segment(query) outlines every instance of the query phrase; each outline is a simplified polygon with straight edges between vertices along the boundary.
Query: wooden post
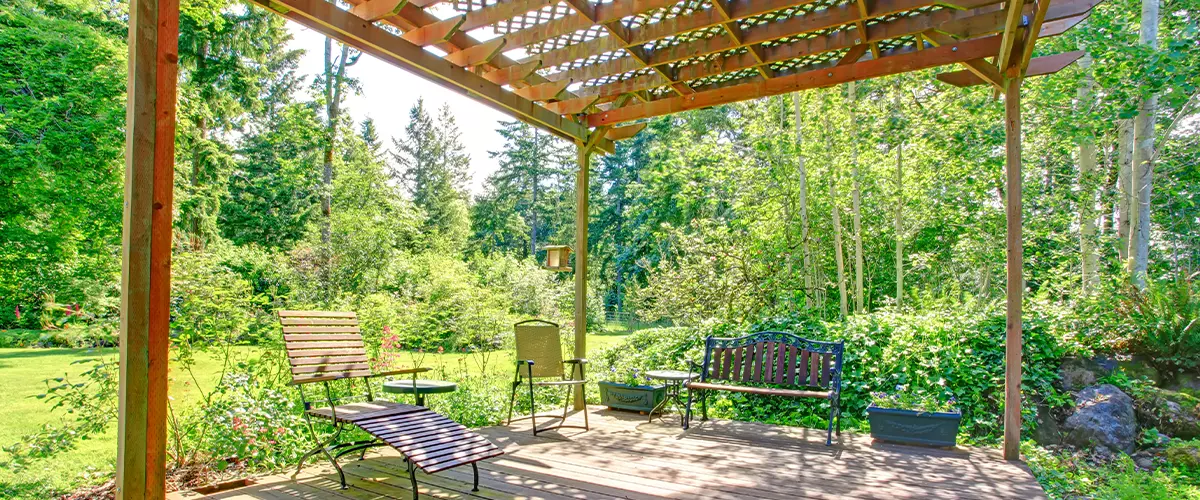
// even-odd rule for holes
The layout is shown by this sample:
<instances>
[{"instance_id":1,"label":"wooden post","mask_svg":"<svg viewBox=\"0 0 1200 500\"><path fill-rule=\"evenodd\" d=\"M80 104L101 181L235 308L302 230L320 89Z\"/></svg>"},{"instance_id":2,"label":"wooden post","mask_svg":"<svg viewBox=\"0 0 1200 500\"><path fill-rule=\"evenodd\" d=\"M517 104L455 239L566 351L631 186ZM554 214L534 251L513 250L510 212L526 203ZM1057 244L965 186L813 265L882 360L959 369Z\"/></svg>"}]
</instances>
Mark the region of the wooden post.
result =
<instances>
[{"instance_id":1,"label":"wooden post","mask_svg":"<svg viewBox=\"0 0 1200 500\"><path fill-rule=\"evenodd\" d=\"M118 442L116 493L118 499L161 499L165 497L167 378L174 160L175 113L178 52L178 0L131 0L129 10L126 162L123 225Z\"/></svg>"},{"instance_id":2,"label":"wooden post","mask_svg":"<svg viewBox=\"0 0 1200 500\"><path fill-rule=\"evenodd\" d=\"M1021 76L1015 76L1006 81L1005 102L1006 157L1006 212L1007 246L1005 398L1003 455L1006 460L1018 460L1020 452L1021 413L1022 347L1023 248L1022 237L1022 180L1020 98Z\"/></svg>"},{"instance_id":3,"label":"wooden post","mask_svg":"<svg viewBox=\"0 0 1200 500\"><path fill-rule=\"evenodd\" d=\"M575 358L586 358L587 284L588 236L589 175L590 149L587 143L577 142L579 168L576 181L576 245L574 322L575 338ZM584 410L586 405L582 386L576 386L574 394L574 410Z\"/></svg>"}]
</instances>

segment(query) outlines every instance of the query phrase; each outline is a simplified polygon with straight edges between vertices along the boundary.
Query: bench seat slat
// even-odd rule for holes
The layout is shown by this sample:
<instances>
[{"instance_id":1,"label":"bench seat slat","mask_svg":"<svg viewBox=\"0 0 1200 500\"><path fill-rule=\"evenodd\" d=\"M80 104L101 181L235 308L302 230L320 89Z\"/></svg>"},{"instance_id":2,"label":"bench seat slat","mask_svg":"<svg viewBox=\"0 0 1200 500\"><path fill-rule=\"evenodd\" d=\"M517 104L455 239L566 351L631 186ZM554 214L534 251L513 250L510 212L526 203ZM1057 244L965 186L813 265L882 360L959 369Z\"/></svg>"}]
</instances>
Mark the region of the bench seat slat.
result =
<instances>
[{"instance_id":1,"label":"bench seat slat","mask_svg":"<svg viewBox=\"0 0 1200 500\"><path fill-rule=\"evenodd\" d=\"M798 397L827 399L831 396L829 392L804 390L741 386L692 381L685 386L689 389L712 390L719 390L771 396Z\"/></svg>"}]
</instances>

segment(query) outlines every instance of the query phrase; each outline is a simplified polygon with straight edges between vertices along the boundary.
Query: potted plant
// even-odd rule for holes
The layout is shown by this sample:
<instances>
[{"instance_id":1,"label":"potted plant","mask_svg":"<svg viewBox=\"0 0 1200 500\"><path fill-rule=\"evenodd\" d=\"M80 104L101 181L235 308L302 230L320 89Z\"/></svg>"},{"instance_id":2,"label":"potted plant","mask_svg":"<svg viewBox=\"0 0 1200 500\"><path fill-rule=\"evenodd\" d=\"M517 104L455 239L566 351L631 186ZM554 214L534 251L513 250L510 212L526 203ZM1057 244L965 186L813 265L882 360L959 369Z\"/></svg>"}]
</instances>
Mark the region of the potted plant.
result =
<instances>
[{"instance_id":1,"label":"potted plant","mask_svg":"<svg viewBox=\"0 0 1200 500\"><path fill-rule=\"evenodd\" d=\"M624 368L616 366L611 366L607 379L598 382L601 404L613 408L644 412L651 412L666 396L666 388L662 385L652 385L649 379L644 376L644 372L636 368Z\"/></svg>"},{"instance_id":2,"label":"potted plant","mask_svg":"<svg viewBox=\"0 0 1200 500\"><path fill-rule=\"evenodd\" d=\"M955 446L962 413L955 406L953 398L944 403L930 394L907 391L904 386L897 386L895 393L874 392L871 396L871 402L867 409L871 436L877 439L900 443L945 447Z\"/></svg>"}]
</instances>

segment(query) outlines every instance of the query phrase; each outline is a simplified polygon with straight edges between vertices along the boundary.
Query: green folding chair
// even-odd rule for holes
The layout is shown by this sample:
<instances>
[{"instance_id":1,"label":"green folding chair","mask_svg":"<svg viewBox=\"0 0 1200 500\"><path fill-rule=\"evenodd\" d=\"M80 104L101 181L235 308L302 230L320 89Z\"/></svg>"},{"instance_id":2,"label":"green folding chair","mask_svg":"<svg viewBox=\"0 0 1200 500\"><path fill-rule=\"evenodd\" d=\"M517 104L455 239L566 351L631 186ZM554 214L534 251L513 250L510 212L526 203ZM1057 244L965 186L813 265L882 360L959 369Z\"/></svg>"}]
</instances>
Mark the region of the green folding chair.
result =
<instances>
[{"instance_id":1,"label":"green folding chair","mask_svg":"<svg viewBox=\"0 0 1200 500\"><path fill-rule=\"evenodd\" d=\"M531 419L534 436L541 432L565 428L577 428L589 430L587 411L583 412L584 426L566 425L568 410L572 401L571 394L574 386L586 387L587 380L584 375L585 358L563 359L559 324L547 321L534 319L515 323L514 328L517 360L508 413L508 426L517 420ZM543 418L560 420L558 425L539 430L536 423L537 413L534 386L545 387L564 387L564 408L562 416L544 416ZM514 420L512 416L517 391L523 383L527 385L532 414ZM564 367L571 365L570 376Z\"/></svg>"}]
</instances>

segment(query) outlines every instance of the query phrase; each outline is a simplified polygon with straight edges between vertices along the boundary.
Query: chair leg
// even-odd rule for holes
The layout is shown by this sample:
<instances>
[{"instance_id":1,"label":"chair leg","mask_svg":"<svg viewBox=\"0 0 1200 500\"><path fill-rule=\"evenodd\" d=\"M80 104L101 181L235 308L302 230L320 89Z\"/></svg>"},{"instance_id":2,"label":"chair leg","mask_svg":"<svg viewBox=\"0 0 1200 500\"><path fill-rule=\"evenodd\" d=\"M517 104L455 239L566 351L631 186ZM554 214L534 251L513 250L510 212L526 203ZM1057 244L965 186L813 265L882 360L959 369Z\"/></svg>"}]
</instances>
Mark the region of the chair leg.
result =
<instances>
[{"instance_id":1,"label":"chair leg","mask_svg":"<svg viewBox=\"0 0 1200 500\"><path fill-rule=\"evenodd\" d=\"M586 383L581 386L581 391L583 394L584 405L583 408L583 413L585 424L585 431L590 431L588 420L588 411L586 399Z\"/></svg>"},{"instance_id":2,"label":"chair leg","mask_svg":"<svg viewBox=\"0 0 1200 500\"><path fill-rule=\"evenodd\" d=\"M832 441L833 429L837 406L832 400L831 403L831 407L829 417L828 427L827 432L827 441L826 446L832 446Z\"/></svg>"},{"instance_id":3,"label":"chair leg","mask_svg":"<svg viewBox=\"0 0 1200 500\"><path fill-rule=\"evenodd\" d=\"M510 396L510 401L508 411L508 416L506 420L506 426L511 426L512 420L513 409L515 402L515 395L517 390L519 386L519 380L514 380Z\"/></svg>"},{"instance_id":4,"label":"chair leg","mask_svg":"<svg viewBox=\"0 0 1200 500\"><path fill-rule=\"evenodd\" d=\"M473 485L472 492L479 492L479 473L478 469L477 462L472 462L473 474Z\"/></svg>"},{"instance_id":5,"label":"chair leg","mask_svg":"<svg viewBox=\"0 0 1200 500\"><path fill-rule=\"evenodd\" d=\"M534 395L533 381L531 377L528 381L528 390L531 407L531 417L530 415L533 435L537 437L538 431L536 421L536 403Z\"/></svg>"},{"instance_id":6,"label":"chair leg","mask_svg":"<svg viewBox=\"0 0 1200 500\"><path fill-rule=\"evenodd\" d=\"M694 390L689 389L687 399L682 425L683 429L686 430L690 427L690 421L692 410L692 402Z\"/></svg>"},{"instance_id":7,"label":"chair leg","mask_svg":"<svg viewBox=\"0 0 1200 500\"><path fill-rule=\"evenodd\" d=\"M410 459L408 462L408 470L410 478L410 482L413 494L413 500L417 500L419 495L417 483L415 473L416 468L414 463Z\"/></svg>"},{"instance_id":8,"label":"chair leg","mask_svg":"<svg viewBox=\"0 0 1200 500\"><path fill-rule=\"evenodd\" d=\"M840 435L841 412L840 409L840 398L837 402L836 421L836 433L839 437Z\"/></svg>"},{"instance_id":9,"label":"chair leg","mask_svg":"<svg viewBox=\"0 0 1200 500\"><path fill-rule=\"evenodd\" d=\"M702 421L708 421L707 412L707 399L710 395L706 392L701 391L700 400Z\"/></svg>"}]
</instances>

